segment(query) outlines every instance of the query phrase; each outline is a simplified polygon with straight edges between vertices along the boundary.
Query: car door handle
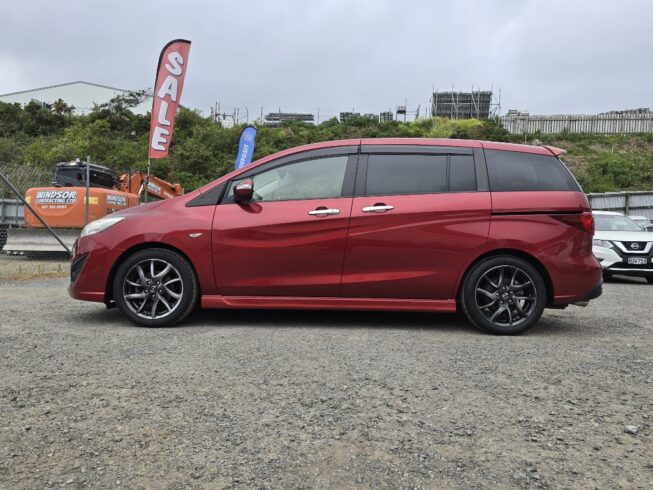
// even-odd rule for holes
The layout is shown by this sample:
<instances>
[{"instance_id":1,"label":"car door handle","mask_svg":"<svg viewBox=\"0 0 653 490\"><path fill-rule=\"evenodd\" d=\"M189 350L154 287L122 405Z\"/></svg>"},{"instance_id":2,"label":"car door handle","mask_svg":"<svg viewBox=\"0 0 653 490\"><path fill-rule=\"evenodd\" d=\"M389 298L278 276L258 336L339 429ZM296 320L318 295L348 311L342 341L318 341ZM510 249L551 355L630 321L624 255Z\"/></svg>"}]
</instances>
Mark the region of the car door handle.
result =
<instances>
[{"instance_id":1,"label":"car door handle","mask_svg":"<svg viewBox=\"0 0 653 490\"><path fill-rule=\"evenodd\" d=\"M386 205L381 203L377 203L376 205L363 207L362 210L363 212L368 213L374 212L377 213L389 211L394 209L394 206L390 205Z\"/></svg>"},{"instance_id":2,"label":"car door handle","mask_svg":"<svg viewBox=\"0 0 653 490\"><path fill-rule=\"evenodd\" d=\"M330 208L320 207L308 212L309 215L314 216L319 216L336 215L340 213L340 210L336 208Z\"/></svg>"}]
</instances>

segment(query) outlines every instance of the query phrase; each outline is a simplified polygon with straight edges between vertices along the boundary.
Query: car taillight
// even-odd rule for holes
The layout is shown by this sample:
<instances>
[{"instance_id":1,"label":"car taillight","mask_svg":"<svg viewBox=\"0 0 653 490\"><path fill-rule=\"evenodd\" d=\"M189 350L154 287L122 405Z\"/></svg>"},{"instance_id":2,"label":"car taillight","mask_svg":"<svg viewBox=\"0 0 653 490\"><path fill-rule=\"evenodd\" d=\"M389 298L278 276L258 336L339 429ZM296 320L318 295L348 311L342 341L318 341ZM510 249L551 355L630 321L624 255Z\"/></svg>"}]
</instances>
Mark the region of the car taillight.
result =
<instances>
[{"instance_id":1,"label":"car taillight","mask_svg":"<svg viewBox=\"0 0 653 490\"><path fill-rule=\"evenodd\" d=\"M584 231L592 235L594 234L595 230L595 225L594 221L593 216L590 212L585 212L580 215L580 222Z\"/></svg>"},{"instance_id":2,"label":"car taillight","mask_svg":"<svg viewBox=\"0 0 653 490\"><path fill-rule=\"evenodd\" d=\"M592 216L591 212L583 212L579 214L556 215L552 216L560 221L565 223L591 235L594 235L595 228L593 216Z\"/></svg>"}]
</instances>

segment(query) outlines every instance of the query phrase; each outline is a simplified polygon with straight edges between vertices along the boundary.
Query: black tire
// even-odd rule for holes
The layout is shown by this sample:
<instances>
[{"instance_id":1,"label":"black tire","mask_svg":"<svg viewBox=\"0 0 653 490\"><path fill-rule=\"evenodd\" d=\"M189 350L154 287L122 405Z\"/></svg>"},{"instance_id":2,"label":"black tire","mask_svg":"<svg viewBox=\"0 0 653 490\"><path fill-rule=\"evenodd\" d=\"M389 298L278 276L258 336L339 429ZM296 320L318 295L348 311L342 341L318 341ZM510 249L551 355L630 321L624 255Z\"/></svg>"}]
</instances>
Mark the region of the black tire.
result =
<instances>
[{"instance_id":1,"label":"black tire","mask_svg":"<svg viewBox=\"0 0 653 490\"><path fill-rule=\"evenodd\" d=\"M177 253L170 250L159 248L150 248L136 252L125 259L120 265L115 275L113 286L113 298L118 308L129 320L138 325L148 327L161 327L174 325L184 319L196 306L199 294L196 276L192 267L186 259Z\"/></svg>"},{"instance_id":2,"label":"black tire","mask_svg":"<svg viewBox=\"0 0 653 490\"><path fill-rule=\"evenodd\" d=\"M650 275L646 276L646 279L649 284L653 284L653 275Z\"/></svg>"},{"instance_id":3,"label":"black tire","mask_svg":"<svg viewBox=\"0 0 653 490\"><path fill-rule=\"evenodd\" d=\"M471 323L482 331L499 335L516 335L528 330L540 319L547 302L547 291L543 278L536 268L523 259L509 255L502 255L487 258L474 265L466 274L460 293L459 302L463 311Z\"/></svg>"}]
</instances>

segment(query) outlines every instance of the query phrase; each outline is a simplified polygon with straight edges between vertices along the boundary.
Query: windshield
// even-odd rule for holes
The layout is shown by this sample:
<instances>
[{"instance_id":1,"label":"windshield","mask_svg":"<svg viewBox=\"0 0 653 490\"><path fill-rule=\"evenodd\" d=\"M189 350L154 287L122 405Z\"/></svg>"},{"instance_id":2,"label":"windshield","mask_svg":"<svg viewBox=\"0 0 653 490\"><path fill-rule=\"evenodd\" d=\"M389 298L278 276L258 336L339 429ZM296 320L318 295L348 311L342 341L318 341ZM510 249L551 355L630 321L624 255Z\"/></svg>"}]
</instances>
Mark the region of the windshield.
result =
<instances>
[{"instance_id":1,"label":"windshield","mask_svg":"<svg viewBox=\"0 0 653 490\"><path fill-rule=\"evenodd\" d=\"M631 219L625 216L619 215L605 215L595 214L594 216L596 231L642 231L642 228Z\"/></svg>"}]
</instances>

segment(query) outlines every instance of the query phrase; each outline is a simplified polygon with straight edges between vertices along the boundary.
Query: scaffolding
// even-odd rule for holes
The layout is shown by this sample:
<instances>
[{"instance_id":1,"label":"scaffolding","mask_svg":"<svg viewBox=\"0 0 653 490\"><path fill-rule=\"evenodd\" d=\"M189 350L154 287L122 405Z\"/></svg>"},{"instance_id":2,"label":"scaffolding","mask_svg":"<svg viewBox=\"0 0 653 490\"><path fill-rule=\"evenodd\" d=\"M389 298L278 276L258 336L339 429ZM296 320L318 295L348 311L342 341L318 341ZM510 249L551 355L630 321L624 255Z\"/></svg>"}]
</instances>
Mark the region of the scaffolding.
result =
<instances>
[{"instance_id":1,"label":"scaffolding","mask_svg":"<svg viewBox=\"0 0 653 490\"><path fill-rule=\"evenodd\" d=\"M487 119L497 116L500 109L500 102L494 96L493 91L483 91L479 90L475 91L473 89L469 92L455 91L440 92L434 89L431 101L431 115L453 119Z\"/></svg>"}]
</instances>

